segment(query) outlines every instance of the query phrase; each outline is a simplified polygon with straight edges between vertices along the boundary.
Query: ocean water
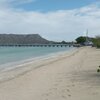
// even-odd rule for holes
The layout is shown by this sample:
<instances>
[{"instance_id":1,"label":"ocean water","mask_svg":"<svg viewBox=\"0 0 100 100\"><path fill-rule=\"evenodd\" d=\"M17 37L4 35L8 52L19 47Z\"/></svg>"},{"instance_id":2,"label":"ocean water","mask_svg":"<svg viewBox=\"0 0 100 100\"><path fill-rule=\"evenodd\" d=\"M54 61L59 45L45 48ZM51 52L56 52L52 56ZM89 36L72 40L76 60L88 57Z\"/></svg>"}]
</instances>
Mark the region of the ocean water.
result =
<instances>
[{"instance_id":1,"label":"ocean water","mask_svg":"<svg viewBox=\"0 0 100 100\"><path fill-rule=\"evenodd\" d=\"M15 65L13 64L18 64L24 61L26 61L30 59L34 59L32 58L36 59L35 58L44 56L58 53L64 51L69 51L75 48L71 47L0 47L0 69L6 68L7 67Z\"/></svg>"}]
</instances>

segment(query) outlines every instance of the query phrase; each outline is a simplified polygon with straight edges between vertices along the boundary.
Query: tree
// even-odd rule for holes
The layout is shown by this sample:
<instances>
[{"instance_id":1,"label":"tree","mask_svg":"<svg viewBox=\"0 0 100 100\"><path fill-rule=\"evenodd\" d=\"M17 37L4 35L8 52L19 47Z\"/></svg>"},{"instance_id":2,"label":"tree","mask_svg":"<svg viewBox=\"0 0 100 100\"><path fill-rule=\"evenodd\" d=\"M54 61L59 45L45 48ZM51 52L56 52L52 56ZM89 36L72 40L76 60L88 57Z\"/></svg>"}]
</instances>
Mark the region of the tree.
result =
<instances>
[{"instance_id":1,"label":"tree","mask_svg":"<svg viewBox=\"0 0 100 100\"><path fill-rule=\"evenodd\" d=\"M66 44L66 41L63 41L60 43L65 44Z\"/></svg>"},{"instance_id":2,"label":"tree","mask_svg":"<svg viewBox=\"0 0 100 100\"><path fill-rule=\"evenodd\" d=\"M100 36L95 36L97 37L92 40L92 41L94 44L94 46L97 46L95 47L100 48Z\"/></svg>"},{"instance_id":3,"label":"tree","mask_svg":"<svg viewBox=\"0 0 100 100\"><path fill-rule=\"evenodd\" d=\"M81 36L77 38L76 41L78 44L84 44L85 41L86 43L86 37Z\"/></svg>"}]
</instances>

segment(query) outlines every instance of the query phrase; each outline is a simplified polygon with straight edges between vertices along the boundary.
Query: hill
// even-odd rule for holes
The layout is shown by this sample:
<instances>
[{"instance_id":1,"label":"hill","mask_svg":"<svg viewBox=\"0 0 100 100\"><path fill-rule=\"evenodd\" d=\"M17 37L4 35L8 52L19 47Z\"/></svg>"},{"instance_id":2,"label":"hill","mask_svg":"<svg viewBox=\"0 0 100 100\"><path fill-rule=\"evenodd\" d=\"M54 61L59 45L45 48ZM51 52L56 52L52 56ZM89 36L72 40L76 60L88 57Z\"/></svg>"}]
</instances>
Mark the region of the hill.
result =
<instances>
[{"instance_id":1,"label":"hill","mask_svg":"<svg viewBox=\"0 0 100 100\"><path fill-rule=\"evenodd\" d=\"M35 43L40 44L45 44L51 42L47 40L42 37L38 34L0 34L0 45L8 45L12 44L10 45L19 44L37 44Z\"/></svg>"}]
</instances>

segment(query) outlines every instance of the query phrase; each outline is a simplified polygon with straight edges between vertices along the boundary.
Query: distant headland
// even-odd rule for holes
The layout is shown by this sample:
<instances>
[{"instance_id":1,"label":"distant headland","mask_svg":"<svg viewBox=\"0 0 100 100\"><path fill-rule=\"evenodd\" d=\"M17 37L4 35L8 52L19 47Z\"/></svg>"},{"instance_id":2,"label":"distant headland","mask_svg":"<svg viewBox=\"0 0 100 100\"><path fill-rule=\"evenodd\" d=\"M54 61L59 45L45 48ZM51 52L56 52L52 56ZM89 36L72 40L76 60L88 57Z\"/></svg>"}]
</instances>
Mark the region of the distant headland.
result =
<instances>
[{"instance_id":1,"label":"distant headland","mask_svg":"<svg viewBox=\"0 0 100 100\"><path fill-rule=\"evenodd\" d=\"M0 34L0 45L9 45L22 44L34 44L36 43L41 44L39 43L43 44L50 43L50 41L45 39L38 34Z\"/></svg>"}]
</instances>

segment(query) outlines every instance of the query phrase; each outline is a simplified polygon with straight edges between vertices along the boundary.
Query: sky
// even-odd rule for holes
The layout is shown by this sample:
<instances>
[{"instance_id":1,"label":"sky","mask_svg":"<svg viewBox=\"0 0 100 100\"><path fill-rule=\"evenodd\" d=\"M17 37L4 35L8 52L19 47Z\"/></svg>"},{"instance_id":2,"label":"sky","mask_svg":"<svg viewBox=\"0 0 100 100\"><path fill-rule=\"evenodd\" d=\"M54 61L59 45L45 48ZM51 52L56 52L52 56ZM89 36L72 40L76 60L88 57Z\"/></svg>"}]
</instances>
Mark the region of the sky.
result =
<instances>
[{"instance_id":1,"label":"sky","mask_svg":"<svg viewBox=\"0 0 100 100\"><path fill-rule=\"evenodd\" d=\"M84 36L86 35L86 31L88 28L88 35L92 37L94 37L98 35L100 35L100 0L0 0L0 34L4 33L11 34L39 34L43 37L49 40L58 41L64 41L62 40L69 41L73 41L79 36Z\"/></svg>"}]
</instances>

